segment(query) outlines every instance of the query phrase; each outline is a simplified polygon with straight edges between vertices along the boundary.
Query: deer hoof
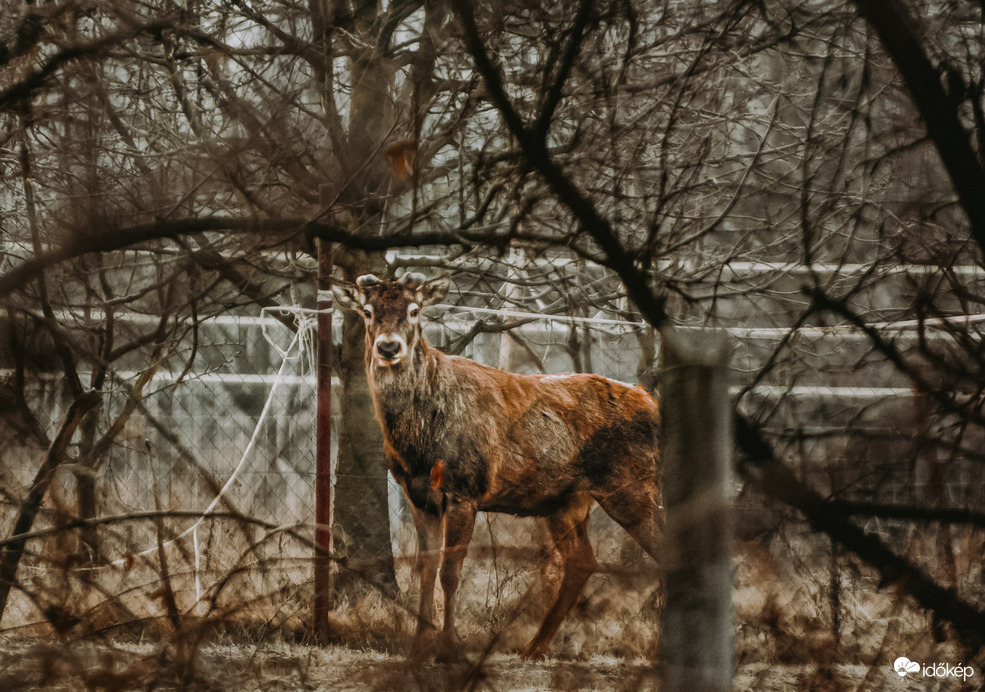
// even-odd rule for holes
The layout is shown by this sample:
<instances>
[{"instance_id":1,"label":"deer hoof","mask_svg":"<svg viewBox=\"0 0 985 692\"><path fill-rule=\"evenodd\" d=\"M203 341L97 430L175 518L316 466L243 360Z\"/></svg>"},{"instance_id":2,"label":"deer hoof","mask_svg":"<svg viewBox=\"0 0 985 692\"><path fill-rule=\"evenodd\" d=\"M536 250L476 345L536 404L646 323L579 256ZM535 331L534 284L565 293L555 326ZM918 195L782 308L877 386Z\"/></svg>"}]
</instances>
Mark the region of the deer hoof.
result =
<instances>
[{"instance_id":1,"label":"deer hoof","mask_svg":"<svg viewBox=\"0 0 985 692\"><path fill-rule=\"evenodd\" d=\"M425 627L418 630L415 636L410 650L409 657L412 661L422 662L432 659L437 654L437 644L436 633L434 629L429 627Z\"/></svg>"},{"instance_id":2,"label":"deer hoof","mask_svg":"<svg viewBox=\"0 0 985 692\"><path fill-rule=\"evenodd\" d=\"M518 653L521 659L526 660L536 660L545 658L546 656L549 644L548 642L541 642L534 639L521 650Z\"/></svg>"},{"instance_id":3,"label":"deer hoof","mask_svg":"<svg viewBox=\"0 0 985 692\"><path fill-rule=\"evenodd\" d=\"M457 637L454 631L441 632L437 639L437 654L435 658L436 663L455 663L462 662L464 658L461 651L461 647Z\"/></svg>"}]
</instances>

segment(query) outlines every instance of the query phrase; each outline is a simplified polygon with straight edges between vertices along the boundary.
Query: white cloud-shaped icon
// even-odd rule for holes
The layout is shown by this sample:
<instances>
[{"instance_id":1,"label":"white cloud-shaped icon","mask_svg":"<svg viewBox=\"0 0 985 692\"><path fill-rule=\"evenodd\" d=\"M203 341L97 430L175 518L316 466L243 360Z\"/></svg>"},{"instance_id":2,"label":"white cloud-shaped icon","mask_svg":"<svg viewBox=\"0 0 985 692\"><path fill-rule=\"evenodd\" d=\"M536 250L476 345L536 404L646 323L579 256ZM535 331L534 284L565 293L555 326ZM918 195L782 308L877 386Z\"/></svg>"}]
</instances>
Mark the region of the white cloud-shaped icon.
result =
<instances>
[{"instance_id":1,"label":"white cloud-shaped icon","mask_svg":"<svg viewBox=\"0 0 985 692\"><path fill-rule=\"evenodd\" d=\"M912 661L905 657L899 657L894 662L893 666L895 670L900 677L904 677L909 673L919 672L920 667L919 663Z\"/></svg>"}]
</instances>

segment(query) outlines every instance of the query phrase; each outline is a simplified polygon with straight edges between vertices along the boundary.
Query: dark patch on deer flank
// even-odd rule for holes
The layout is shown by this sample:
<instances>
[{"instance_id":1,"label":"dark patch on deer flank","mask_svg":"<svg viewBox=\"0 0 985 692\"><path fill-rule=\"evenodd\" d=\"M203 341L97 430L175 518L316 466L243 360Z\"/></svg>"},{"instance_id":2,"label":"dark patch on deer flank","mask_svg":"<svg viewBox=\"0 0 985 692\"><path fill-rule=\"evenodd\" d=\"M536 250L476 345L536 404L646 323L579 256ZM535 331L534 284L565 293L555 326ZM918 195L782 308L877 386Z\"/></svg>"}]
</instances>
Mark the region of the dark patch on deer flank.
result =
<instances>
[{"instance_id":1,"label":"dark patch on deer flank","mask_svg":"<svg viewBox=\"0 0 985 692\"><path fill-rule=\"evenodd\" d=\"M640 411L631 417L618 419L598 429L588 438L579 455L579 462L585 477L595 485L603 485L614 473L613 463L622 460L627 455L635 454L641 457L647 453L647 447L640 445L641 441L658 440L659 426L657 420L647 411Z\"/></svg>"}]
</instances>

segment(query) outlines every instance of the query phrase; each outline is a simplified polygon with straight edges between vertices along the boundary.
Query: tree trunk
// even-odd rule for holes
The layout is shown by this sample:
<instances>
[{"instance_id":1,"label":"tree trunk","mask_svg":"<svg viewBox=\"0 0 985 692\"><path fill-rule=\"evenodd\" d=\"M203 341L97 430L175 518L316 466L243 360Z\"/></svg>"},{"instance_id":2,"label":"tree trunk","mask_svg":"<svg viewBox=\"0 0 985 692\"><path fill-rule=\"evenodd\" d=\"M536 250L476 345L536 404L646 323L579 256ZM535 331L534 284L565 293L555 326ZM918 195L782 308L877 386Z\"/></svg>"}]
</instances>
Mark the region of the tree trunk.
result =
<instances>
[{"instance_id":1,"label":"tree trunk","mask_svg":"<svg viewBox=\"0 0 985 692\"><path fill-rule=\"evenodd\" d=\"M96 475L94 467L95 461L91 456L96 440L98 423L102 407L97 407L85 415L80 425L80 469L74 473L77 510L79 519L94 519L97 515L97 490ZM99 530L96 524L80 527L79 544L79 554L91 564L97 564L101 562Z\"/></svg>"},{"instance_id":2,"label":"tree trunk","mask_svg":"<svg viewBox=\"0 0 985 692\"><path fill-rule=\"evenodd\" d=\"M342 5L329 0L309 1L315 35L322 41L325 58L318 85L334 150L325 156L333 158L341 175L325 187L336 190L338 199L323 198L321 213L334 216L334 222L348 227L352 232L372 236L382 233L386 198L390 179L381 150L393 119L390 95L395 66L366 37L373 36L379 19L378 0L360 0ZM344 557L345 568L337 575L334 586L339 593L357 584L369 583L395 595L396 581L390 534L387 475L380 428L376 420L363 360L364 329L360 318L345 314L342 318L342 344L336 361L341 383L335 494L333 498L333 552ZM339 55L332 42L344 43L352 82L348 109L337 107L333 60ZM363 272L382 273L386 267L382 256L370 257L350 251L336 260L350 281ZM347 13L352 19L352 33L333 32L338 15ZM348 110L348 129L344 131L341 112Z\"/></svg>"},{"instance_id":3,"label":"tree trunk","mask_svg":"<svg viewBox=\"0 0 985 692\"><path fill-rule=\"evenodd\" d=\"M376 419L364 362L364 329L361 317L347 312L343 318L343 338L339 362L341 385L338 459L336 468L335 505L336 552L345 556L345 568L338 576L336 587L340 592L367 582L394 596L397 590L390 532L387 478L387 468L383 452L382 432Z\"/></svg>"}]
</instances>

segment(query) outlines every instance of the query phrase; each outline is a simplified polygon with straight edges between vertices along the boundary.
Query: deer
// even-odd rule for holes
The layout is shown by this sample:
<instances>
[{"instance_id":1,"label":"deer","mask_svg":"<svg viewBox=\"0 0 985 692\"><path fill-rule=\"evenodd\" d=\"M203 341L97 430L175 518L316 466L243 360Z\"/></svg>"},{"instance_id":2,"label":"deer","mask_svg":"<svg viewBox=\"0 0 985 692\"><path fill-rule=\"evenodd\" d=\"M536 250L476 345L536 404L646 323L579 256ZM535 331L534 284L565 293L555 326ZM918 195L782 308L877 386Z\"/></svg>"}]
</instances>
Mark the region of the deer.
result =
<instances>
[{"instance_id":1,"label":"deer","mask_svg":"<svg viewBox=\"0 0 985 692\"><path fill-rule=\"evenodd\" d=\"M417 625L410 656L433 656L439 663L460 660L461 653L455 628L455 601L463 566L478 512L498 512L542 519L552 540L550 559L559 574L549 586L549 606L537 633L518 653L525 659L545 657L552 639L598 565L587 532L589 512L596 503L656 561L662 528L658 441L661 421L657 402L646 390L592 374L551 375L510 373L463 357L444 354L425 339L421 319L422 309L442 302L451 287L448 273L430 280L418 273L405 273L397 280L382 280L371 274L359 276L354 283L339 282L332 288L338 307L360 312L365 322L365 364L377 420L383 431L385 463L409 501L417 534L416 574L420 584ZM437 629L435 586L439 573L444 603L442 629Z\"/></svg>"}]
</instances>

